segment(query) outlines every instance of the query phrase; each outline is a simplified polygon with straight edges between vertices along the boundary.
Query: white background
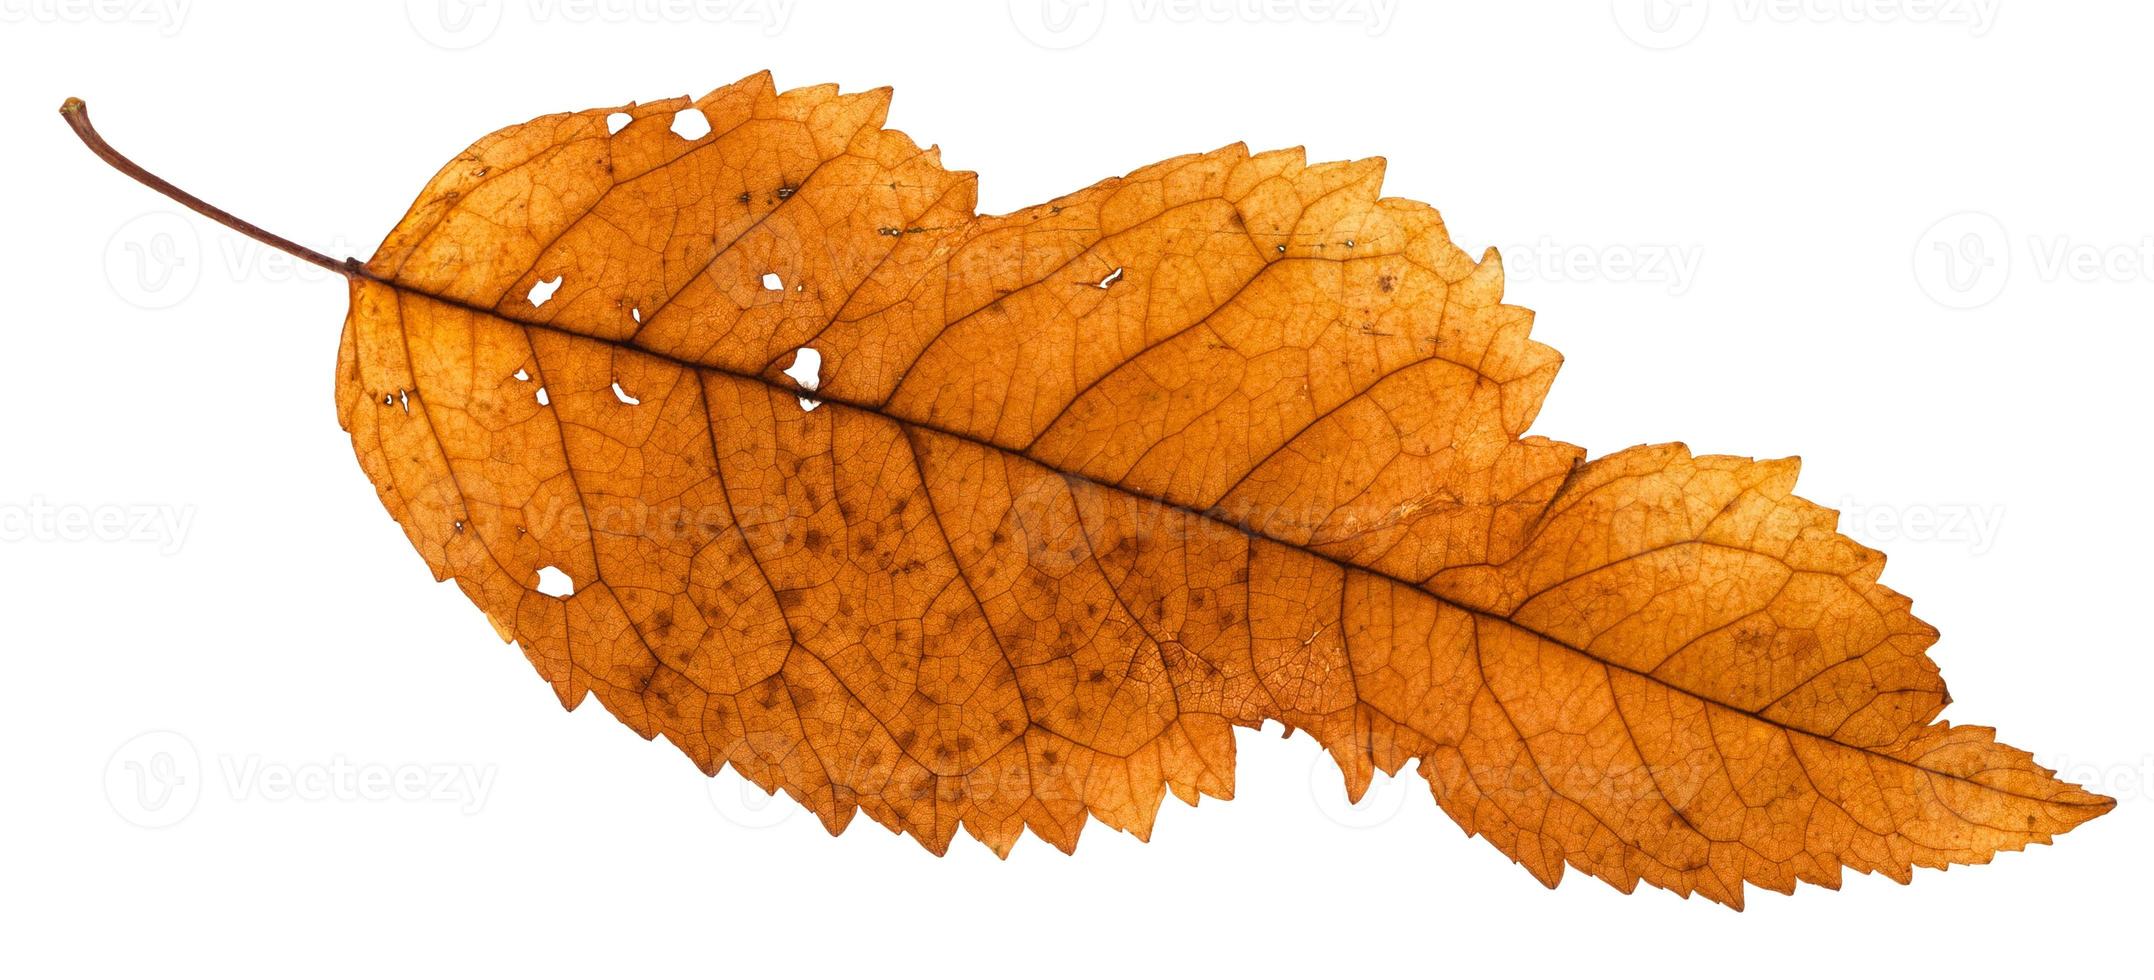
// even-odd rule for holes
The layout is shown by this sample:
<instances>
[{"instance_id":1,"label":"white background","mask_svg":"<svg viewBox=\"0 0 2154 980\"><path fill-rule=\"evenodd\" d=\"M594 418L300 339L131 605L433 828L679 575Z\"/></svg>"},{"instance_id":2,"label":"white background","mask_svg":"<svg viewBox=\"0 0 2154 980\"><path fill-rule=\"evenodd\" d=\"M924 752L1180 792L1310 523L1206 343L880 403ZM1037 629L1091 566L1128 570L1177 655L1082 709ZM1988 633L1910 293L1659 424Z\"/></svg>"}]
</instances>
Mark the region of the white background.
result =
<instances>
[{"instance_id":1,"label":"white background","mask_svg":"<svg viewBox=\"0 0 2154 980\"><path fill-rule=\"evenodd\" d=\"M388 970L613 975L1146 975L1221 970L1312 975L1872 974L2148 968L2150 720L2148 409L2154 206L2148 185L2146 3L1805 3L1362 4L997 0L947 14L820 0L674 6L667 0L499 0L362 4L0 0L0 131L6 132L0 237L0 629L6 660L0 973L375 974ZM1389 193L1436 203L1463 246L1504 248L1514 301L1539 310L1537 336L1569 356L1536 431L1602 451L1678 438L1705 452L1805 456L1804 494L1844 511L1843 528L1893 556L1884 578L1937 626L1954 721L1983 723L2122 803L2057 844L1900 885L1853 875L1841 892L1758 893L1743 915L1648 888L1628 897L1577 873L1552 893L1441 815L1416 777L1381 786L1355 810L1308 739L1243 733L1237 800L1165 804L1151 845L1092 826L1074 859L1028 838L1005 863L964 839L942 860L861 820L843 836L633 735L592 703L570 715L453 586L434 583L357 468L329 397L344 286L177 209L95 162L53 111L78 94L121 150L216 203L326 252L366 256L440 164L484 132L546 112L701 92L767 66L782 85L896 86L892 123L980 175L982 210L1003 212L1185 150L1306 145L1312 160L1387 155Z\"/></svg>"}]
</instances>

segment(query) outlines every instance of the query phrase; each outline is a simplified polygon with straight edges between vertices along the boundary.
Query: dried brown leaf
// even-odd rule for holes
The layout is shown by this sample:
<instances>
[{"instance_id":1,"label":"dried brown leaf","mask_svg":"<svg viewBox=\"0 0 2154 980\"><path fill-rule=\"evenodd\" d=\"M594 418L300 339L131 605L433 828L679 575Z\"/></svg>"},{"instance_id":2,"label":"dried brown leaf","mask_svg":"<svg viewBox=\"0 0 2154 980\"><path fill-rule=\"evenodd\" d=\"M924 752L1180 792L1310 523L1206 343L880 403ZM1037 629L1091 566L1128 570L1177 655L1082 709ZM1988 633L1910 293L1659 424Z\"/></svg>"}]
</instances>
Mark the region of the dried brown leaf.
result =
<instances>
[{"instance_id":1,"label":"dried brown leaf","mask_svg":"<svg viewBox=\"0 0 2154 980\"><path fill-rule=\"evenodd\" d=\"M1315 736L1342 768L1350 798L1415 759L1444 810L1552 886L1569 863L1628 891L1641 881L1739 906L1745 882L1788 892L1798 880L1836 886L1843 867L1895 877L2043 842L2111 808L1978 728L1935 721L1948 697L1926 649L1937 635L1877 580L1884 556L1835 533L1836 514L1791 494L1798 466L1644 445L1587 462L1581 448L1526 434L1561 359L1529 338L1530 312L1503 303L1500 261L1461 252L1429 206L1378 196L1381 160L1306 165L1298 149L1251 155L1240 146L1171 159L1008 216L975 215L975 181L883 124L889 91L776 90L759 74L703 97L544 117L485 137L440 172L353 283L336 379L340 418L381 498L439 579L453 578L572 708L589 693L645 738L663 734L711 774L726 766L811 808L835 834L859 811L941 853L961 829L1005 854L1025 829L1070 850L1088 817L1145 837L1166 789L1189 801L1232 794L1235 727L1275 720ZM707 117L709 134L686 140L669 128L683 110ZM570 595L540 588L545 568L567 573Z\"/></svg>"}]
</instances>

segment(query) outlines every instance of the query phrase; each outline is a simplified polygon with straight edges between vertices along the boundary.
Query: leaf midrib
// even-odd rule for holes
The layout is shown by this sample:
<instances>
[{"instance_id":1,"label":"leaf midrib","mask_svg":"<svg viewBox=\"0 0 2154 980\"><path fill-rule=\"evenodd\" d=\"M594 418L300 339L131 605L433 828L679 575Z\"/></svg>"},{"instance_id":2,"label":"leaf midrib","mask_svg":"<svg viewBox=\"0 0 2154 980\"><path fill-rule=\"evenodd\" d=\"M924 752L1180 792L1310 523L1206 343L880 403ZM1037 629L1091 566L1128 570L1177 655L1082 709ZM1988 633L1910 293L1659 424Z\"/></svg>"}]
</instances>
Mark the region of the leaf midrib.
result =
<instances>
[{"instance_id":1,"label":"leaf midrib","mask_svg":"<svg viewBox=\"0 0 2154 980\"><path fill-rule=\"evenodd\" d=\"M1607 668L1624 672L1705 703L1773 727L1995 793L2050 805L2097 808L2101 805L2036 796L1987 784L1963 775L1942 771L1873 747L1852 744L1696 692L1651 674L1606 658L1521 623L1501 613L1439 593L1426 584L1355 564L1301 543L1279 539L1245 526L1214 510L1202 510L1159 495L1099 481L1038 459L1023 449L1003 446L982 437L895 415L886 408L795 385L783 385L763 376L720 366L704 364L642 347L632 342L597 337L552 324L533 321L379 276L354 259L345 266L351 277L530 330L536 330L626 349L686 370L711 373L756 384L796 397L811 397L825 404L865 413L906 428L929 432L1023 459L1066 478L1085 480L1149 503L1230 528L1248 538L1280 546L1343 569L1351 570L1417 593L1471 615L1498 621L1535 639L1569 651ZM1924 730L1936 719L1934 713L1923 721ZM1572 474L1584 463L1573 462Z\"/></svg>"}]
</instances>

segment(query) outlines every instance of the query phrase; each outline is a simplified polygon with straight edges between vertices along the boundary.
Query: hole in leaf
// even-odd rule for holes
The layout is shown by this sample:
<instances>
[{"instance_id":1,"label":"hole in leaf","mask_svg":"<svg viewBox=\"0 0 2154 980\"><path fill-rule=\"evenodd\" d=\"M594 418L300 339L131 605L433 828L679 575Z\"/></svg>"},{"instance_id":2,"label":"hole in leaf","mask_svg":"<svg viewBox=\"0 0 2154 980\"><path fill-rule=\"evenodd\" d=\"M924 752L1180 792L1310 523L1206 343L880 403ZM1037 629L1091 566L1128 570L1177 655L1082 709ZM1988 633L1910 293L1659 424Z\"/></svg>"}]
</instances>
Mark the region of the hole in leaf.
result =
<instances>
[{"instance_id":1,"label":"hole in leaf","mask_svg":"<svg viewBox=\"0 0 2154 980\"><path fill-rule=\"evenodd\" d=\"M405 413L409 415L410 409L408 391L400 389L396 397L400 406Z\"/></svg>"},{"instance_id":2,"label":"hole in leaf","mask_svg":"<svg viewBox=\"0 0 2154 980\"><path fill-rule=\"evenodd\" d=\"M776 272L769 272L762 275L761 284L765 290L780 291L785 287L781 278Z\"/></svg>"},{"instance_id":3,"label":"hole in leaf","mask_svg":"<svg viewBox=\"0 0 2154 980\"><path fill-rule=\"evenodd\" d=\"M552 597L564 598L574 594L574 583L570 576L556 566L549 565L539 569L537 591Z\"/></svg>"},{"instance_id":4,"label":"hole in leaf","mask_svg":"<svg viewBox=\"0 0 2154 980\"><path fill-rule=\"evenodd\" d=\"M636 308L632 308L631 313L632 319L639 324L642 322L641 319L640 307Z\"/></svg>"},{"instance_id":5,"label":"hole in leaf","mask_svg":"<svg viewBox=\"0 0 2154 980\"><path fill-rule=\"evenodd\" d=\"M804 347L797 350L793 364L784 371L785 375L792 379L803 389L813 391L819 387L822 358L817 349ZM799 402L804 411L812 411L822 403L818 400L800 397Z\"/></svg>"},{"instance_id":6,"label":"hole in leaf","mask_svg":"<svg viewBox=\"0 0 2154 980\"><path fill-rule=\"evenodd\" d=\"M615 112L609 114L606 119L609 135L616 134L633 120L628 112Z\"/></svg>"},{"instance_id":7,"label":"hole in leaf","mask_svg":"<svg viewBox=\"0 0 2154 980\"><path fill-rule=\"evenodd\" d=\"M1125 270L1121 267L1116 267L1113 271L1100 281L1097 285L1099 289L1107 289L1122 277Z\"/></svg>"},{"instance_id":8,"label":"hole in leaf","mask_svg":"<svg viewBox=\"0 0 2154 980\"><path fill-rule=\"evenodd\" d=\"M550 399L547 390L543 385L536 389L535 396L537 403L543 406L550 405Z\"/></svg>"},{"instance_id":9,"label":"hole in leaf","mask_svg":"<svg viewBox=\"0 0 2154 980\"><path fill-rule=\"evenodd\" d=\"M529 382L530 376L525 369L519 368L512 376L515 380Z\"/></svg>"},{"instance_id":10,"label":"hole in leaf","mask_svg":"<svg viewBox=\"0 0 2154 980\"><path fill-rule=\"evenodd\" d=\"M549 280L542 280L535 283L527 294L527 298L533 307L540 307L549 301L562 284L564 276L558 275Z\"/></svg>"},{"instance_id":11,"label":"hole in leaf","mask_svg":"<svg viewBox=\"0 0 2154 980\"><path fill-rule=\"evenodd\" d=\"M629 405L636 405L640 404L640 400L626 393L619 381L615 380L612 385L612 392L621 403Z\"/></svg>"},{"instance_id":12,"label":"hole in leaf","mask_svg":"<svg viewBox=\"0 0 2154 980\"><path fill-rule=\"evenodd\" d=\"M698 140L710 133L711 127L707 118L699 108L691 106L675 113L671 126L671 131L687 140Z\"/></svg>"}]
</instances>

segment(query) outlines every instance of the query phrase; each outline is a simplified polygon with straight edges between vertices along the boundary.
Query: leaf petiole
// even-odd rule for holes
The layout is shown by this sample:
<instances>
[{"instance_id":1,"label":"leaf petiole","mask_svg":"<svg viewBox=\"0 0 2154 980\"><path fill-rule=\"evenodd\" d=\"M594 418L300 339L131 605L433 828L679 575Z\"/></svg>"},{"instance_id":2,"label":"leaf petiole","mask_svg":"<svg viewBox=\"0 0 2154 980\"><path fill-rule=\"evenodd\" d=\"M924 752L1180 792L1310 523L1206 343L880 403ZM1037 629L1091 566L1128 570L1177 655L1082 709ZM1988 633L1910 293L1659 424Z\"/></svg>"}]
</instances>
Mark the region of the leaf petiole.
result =
<instances>
[{"instance_id":1,"label":"leaf petiole","mask_svg":"<svg viewBox=\"0 0 2154 980\"><path fill-rule=\"evenodd\" d=\"M74 132L90 150L112 167L165 196L224 226L309 263L351 278L363 276L356 259L337 260L272 233L204 201L145 169L111 147L95 129L90 120L86 104L82 99L70 97L58 110Z\"/></svg>"}]
</instances>

